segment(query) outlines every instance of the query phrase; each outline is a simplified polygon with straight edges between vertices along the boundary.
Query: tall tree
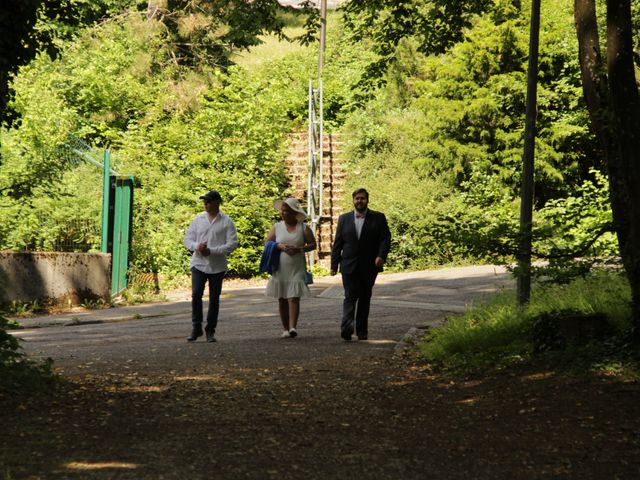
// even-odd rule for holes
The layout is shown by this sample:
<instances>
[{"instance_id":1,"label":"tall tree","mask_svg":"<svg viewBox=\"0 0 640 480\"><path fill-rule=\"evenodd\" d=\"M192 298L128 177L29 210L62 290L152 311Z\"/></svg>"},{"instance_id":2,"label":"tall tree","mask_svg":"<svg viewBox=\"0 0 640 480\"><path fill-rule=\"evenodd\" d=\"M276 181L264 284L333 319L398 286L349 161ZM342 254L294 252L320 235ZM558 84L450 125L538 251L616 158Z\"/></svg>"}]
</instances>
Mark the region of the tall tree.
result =
<instances>
[{"instance_id":1,"label":"tall tree","mask_svg":"<svg viewBox=\"0 0 640 480\"><path fill-rule=\"evenodd\" d=\"M599 139L605 155L609 172L610 196L615 226L622 259L632 289L632 310L635 342L640 342L640 98L634 70L631 0L606 0L606 65L601 52L596 11L596 0L574 0L576 27L579 45L579 57L582 76L584 96L589 112L592 127Z\"/></svg>"},{"instance_id":2,"label":"tall tree","mask_svg":"<svg viewBox=\"0 0 640 480\"><path fill-rule=\"evenodd\" d=\"M462 38L464 28L469 27L473 16L494 8L500 10L489 0L362 0L346 2L342 8L345 24L353 40L358 41L367 38L371 40L375 51L380 55L380 59L369 67L370 74L377 79L384 74L399 42L404 38L413 37L417 39L420 53L435 54L443 53ZM516 7L519 6L520 0L506 1Z\"/></svg>"},{"instance_id":3,"label":"tall tree","mask_svg":"<svg viewBox=\"0 0 640 480\"><path fill-rule=\"evenodd\" d=\"M284 37L284 23L280 14L285 11L306 16L312 15L315 10L306 4L300 9L282 6L277 0L147 0L147 17L163 21L171 35L176 57L180 63L195 66L204 64L226 66L231 63L230 57L232 52L248 48L261 43L259 36L266 33L271 33Z\"/></svg>"},{"instance_id":4,"label":"tall tree","mask_svg":"<svg viewBox=\"0 0 640 480\"><path fill-rule=\"evenodd\" d=\"M57 56L60 46L59 40L67 40L73 38L81 28L91 25L107 16L112 16L128 8L139 8L139 0L4 0L0 4L0 120L10 123L15 117L15 112L6 108L10 97L10 77L21 66L32 60L38 51L44 51L53 57Z\"/></svg>"},{"instance_id":5,"label":"tall tree","mask_svg":"<svg viewBox=\"0 0 640 480\"><path fill-rule=\"evenodd\" d=\"M30 33L36 21L36 11L41 0L4 0L0 8L0 120L2 120L8 97L9 76L15 72L18 66L26 62L32 57L35 50L33 45L25 44L25 41Z\"/></svg>"}]
</instances>

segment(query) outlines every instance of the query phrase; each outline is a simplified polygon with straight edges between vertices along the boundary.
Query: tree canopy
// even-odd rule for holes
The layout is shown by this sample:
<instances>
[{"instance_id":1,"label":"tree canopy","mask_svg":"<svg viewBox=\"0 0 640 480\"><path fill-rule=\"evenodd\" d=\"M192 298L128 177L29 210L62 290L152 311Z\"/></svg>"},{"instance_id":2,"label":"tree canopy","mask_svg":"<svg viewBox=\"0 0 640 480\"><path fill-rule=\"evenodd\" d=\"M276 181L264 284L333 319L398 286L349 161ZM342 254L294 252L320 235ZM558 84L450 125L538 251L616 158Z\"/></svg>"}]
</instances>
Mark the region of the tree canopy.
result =
<instances>
[{"instance_id":1,"label":"tree canopy","mask_svg":"<svg viewBox=\"0 0 640 480\"><path fill-rule=\"evenodd\" d=\"M49 248L53 238L65 231L65 218L99 218L99 191L88 192L90 183L99 184L97 171L61 161L59 148L75 136L98 148L111 147L118 170L134 174L137 179L134 268L177 274L187 265L179 238L187 220L197 209L197 192L216 186L229 192L225 207L239 219L246 242L232 263L235 273L254 274L262 236L273 215L269 204L287 192L284 164L287 133L304 127L307 80L316 76L317 46L313 45L252 69L233 66L233 53L256 44L267 31L283 38L313 35L304 26L293 33L287 24L295 14L268 1L135 2L122 11L123 1L104 2L102 20L77 14L77 27L68 31L51 21L50 30L55 52L45 47L15 75L11 105L17 121L2 128L0 190L4 221L0 230L0 244L5 248ZM329 36L323 79L327 129L348 131L348 186L367 186L377 207L388 212L396 241L391 258L391 268L419 268L451 262L510 261L514 252L523 128L529 9L518 1L468 2L367 0L347 3ZM543 4L536 175L535 253L557 265L567 252L617 253L611 235L596 236L611 227L612 216L607 201L606 157L591 130L583 97L571 3L567 0L551 0ZM47 219L31 204L46 196ZM93 12L85 2L68 0L70 5ZM302 23L318 21L302 12Z\"/></svg>"}]
</instances>

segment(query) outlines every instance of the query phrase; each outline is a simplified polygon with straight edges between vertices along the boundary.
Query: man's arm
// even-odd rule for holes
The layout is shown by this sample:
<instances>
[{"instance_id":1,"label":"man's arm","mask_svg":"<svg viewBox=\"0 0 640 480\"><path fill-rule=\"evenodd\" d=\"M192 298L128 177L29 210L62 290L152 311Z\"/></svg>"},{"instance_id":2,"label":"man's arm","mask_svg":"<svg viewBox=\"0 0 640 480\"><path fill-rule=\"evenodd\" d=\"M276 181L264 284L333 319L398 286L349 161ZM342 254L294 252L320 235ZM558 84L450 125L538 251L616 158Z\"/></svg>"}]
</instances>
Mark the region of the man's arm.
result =
<instances>
[{"instance_id":1,"label":"man's arm","mask_svg":"<svg viewBox=\"0 0 640 480\"><path fill-rule=\"evenodd\" d=\"M342 251L344 243L343 232L343 223L344 215L341 215L339 218L334 241L331 252L331 274L334 275L337 273L338 267L341 261Z\"/></svg>"},{"instance_id":2,"label":"man's arm","mask_svg":"<svg viewBox=\"0 0 640 480\"><path fill-rule=\"evenodd\" d=\"M186 232L184 240L184 245L189 251L193 252L198 249L199 243L197 240L197 230L195 226L196 222L194 219L191 223Z\"/></svg>"},{"instance_id":3,"label":"man's arm","mask_svg":"<svg viewBox=\"0 0 640 480\"><path fill-rule=\"evenodd\" d=\"M225 228L225 243L222 245L213 246L209 248L210 252L217 255L227 255L231 253L238 247L238 243L237 232L234 224L232 220L228 217L228 222Z\"/></svg>"},{"instance_id":4,"label":"man's arm","mask_svg":"<svg viewBox=\"0 0 640 480\"><path fill-rule=\"evenodd\" d=\"M381 267L386 262L387 256L389 252L391 244L391 236L386 217L383 213L379 213L380 217L380 238L377 257L375 262L376 266Z\"/></svg>"}]
</instances>

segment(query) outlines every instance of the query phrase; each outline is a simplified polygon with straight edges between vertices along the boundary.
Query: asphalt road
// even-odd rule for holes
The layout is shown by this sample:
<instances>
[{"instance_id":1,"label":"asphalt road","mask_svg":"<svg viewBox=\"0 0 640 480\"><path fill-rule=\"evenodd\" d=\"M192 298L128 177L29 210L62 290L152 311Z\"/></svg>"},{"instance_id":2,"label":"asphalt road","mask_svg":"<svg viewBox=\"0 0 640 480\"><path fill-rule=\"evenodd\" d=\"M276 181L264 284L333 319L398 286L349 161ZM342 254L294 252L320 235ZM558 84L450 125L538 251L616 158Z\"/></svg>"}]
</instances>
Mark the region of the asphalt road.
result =
<instances>
[{"instance_id":1,"label":"asphalt road","mask_svg":"<svg viewBox=\"0 0 640 480\"><path fill-rule=\"evenodd\" d=\"M202 362L216 361L242 368L254 368L287 362L319 363L338 352L347 361L365 356L391 356L406 335L412 331L441 323L446 316L462 312L468 303L512 284L510 276L502 267L480 266L380 275L375 287L370 316L369 340L345 345L338 334L342 303L342 288L339 277L319 278L311 288L313 297L302 299L298 339L280 339L281 329L277 313L277 301L264 297L263 287L223 289L216 344L207 344L202 340L192 343L185 342L190 330L190 304L187 292L168 302L64 314L20 320L24 329L13 332L23 339L23 347L32 357L53 359L57 371L68 375L127 371L148 372L187 369Z\"/></svg>"}]
</instances>

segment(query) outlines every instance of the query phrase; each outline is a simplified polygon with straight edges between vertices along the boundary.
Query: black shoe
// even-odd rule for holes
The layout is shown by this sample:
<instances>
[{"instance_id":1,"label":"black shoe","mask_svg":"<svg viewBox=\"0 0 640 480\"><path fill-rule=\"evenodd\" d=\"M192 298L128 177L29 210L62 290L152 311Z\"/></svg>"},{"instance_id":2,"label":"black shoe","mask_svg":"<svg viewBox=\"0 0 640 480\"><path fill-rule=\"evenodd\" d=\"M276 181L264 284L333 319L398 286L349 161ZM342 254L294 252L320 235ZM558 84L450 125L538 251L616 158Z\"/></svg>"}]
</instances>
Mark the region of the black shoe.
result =
<instances>
[{"instance_id":1,"label":"black shoe","mask_svg":"<svg viewBox=\"0 0 640 480\"><path fill-rule=\"evenodd\" d=\"M203 330L201 329L194 328L191 333L189 337L187 337L187 341L192 342L196 341L198 337L202 336L203 334Z\"/></svg>"},{"instance_id":2,"label":"black shoe","mask_svg":"<svg viewBox=\"0 0 640 480\"><path fill-rule=\"evenodd\" d=\"M340 333L343 340L347 341L347 342L352 340L352 334L353 333L344 331Z\"/></svg>"},{"instance_id":3,"label":"black shoe","mask_svg":"<svg viewBox=\"0 0 640 480\"><path fill-rule=\"evenodd\" d=\"M358 341L364 341L368 340L368 336L366 335L358 335Z\"/></svg>"},{"instance_id":4,"label":"black shoe","mask_svg":"<svg viewBox=\"0 0 640 480\"><path fill-rule=\"evenodd\" d=\"M208 343L212 343L217 341L214 335L214 333L210 332L206 332L206 340Z\"/></svg>"}]
</instances>

